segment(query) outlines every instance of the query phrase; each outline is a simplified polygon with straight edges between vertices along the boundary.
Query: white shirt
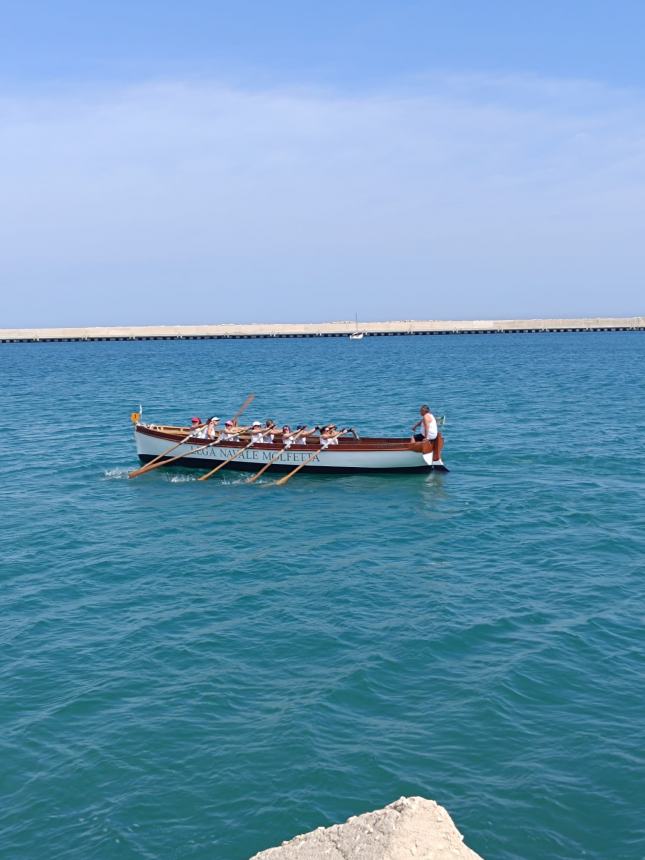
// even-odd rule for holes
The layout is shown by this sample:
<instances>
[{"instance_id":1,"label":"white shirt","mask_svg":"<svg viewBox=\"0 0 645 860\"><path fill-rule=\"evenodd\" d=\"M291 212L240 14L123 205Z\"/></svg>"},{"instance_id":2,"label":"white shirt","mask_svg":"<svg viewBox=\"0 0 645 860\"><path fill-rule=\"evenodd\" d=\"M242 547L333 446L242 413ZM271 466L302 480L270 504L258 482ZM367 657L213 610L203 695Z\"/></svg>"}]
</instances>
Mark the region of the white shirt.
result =
<instances>
[{"instance_id":1,"label":"white shirt","mask_svg":"<svg viewBox=\"0 0 645 860\"><path fill-rule=\"evenodd\" d=\"M422 420L422 426L423 432L422 434L425 440L430 441L436 439L438 432L437 423L435 417L430 413L426 413ZM431 420L425 421L427 416Z\"/></svg>"}]
</instances>

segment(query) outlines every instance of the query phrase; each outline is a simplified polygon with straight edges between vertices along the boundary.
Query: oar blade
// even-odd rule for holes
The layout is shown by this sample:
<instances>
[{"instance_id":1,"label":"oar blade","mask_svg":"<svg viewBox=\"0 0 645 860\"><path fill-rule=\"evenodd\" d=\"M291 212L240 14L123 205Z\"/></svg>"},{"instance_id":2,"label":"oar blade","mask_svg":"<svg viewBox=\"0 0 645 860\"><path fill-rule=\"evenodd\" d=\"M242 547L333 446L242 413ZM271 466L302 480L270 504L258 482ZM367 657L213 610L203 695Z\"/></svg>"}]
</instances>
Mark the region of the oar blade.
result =
<instances>
[{"instance_id":1,"label":"oar blade","mask_svg":"<svg viewBox=\"0 0 645 860\"><path fill-rule=\"evenodd\" d=\"M234 415L232 419L234 421L244 412L253 401L255 397L254 393L250 393L245 400L239 409Z\"/></svg>"},{"instance_id":2,"label":"oar blade","mask_svg":"<svg viewBox=\"0 0 645 860\"><path fill-rule=\"evenodd\" d=\"M254 483L269 467L272 463L268 463L257 472L252 475L247 479L245 483Z\"/></svg>"},{"instance_id":3,"label":"oar blade","mask_svg":"<svg viewBox=\"0 0 645 860\"><path fill-rule=\"evenodd\" d=\"M177 457L168 459L164 459L171 452L187 442L191 437L195 431L202 428L205 424L200 424L190 430L192 431L182 439L144 465L144 466L130 472L128 477L133 478L159 467L163 466L179 458Z\"/></svg>"},{"instance_id":4,"label":"oar blade","mask_svg":"<svg viewBox=\"0 0 645 860\"><path fill-rule=\"evenodd\" d=\"M203 428L207 424L201 423L195 427L191 428L191 432L181 440L160 454L151 461L145 464L144 466L129 473L128 477L133 478L159 467L166 465L180 458L180 456L163 460L169 453L185 443L194 434L196 430ZM232 419L236 420L255 398L254 394L250 393ZM206 478L199 478L201 480Z\"/></svg>"},{"instance_id":5,"label":"oar blade","mask_svg":"<svg viewBox=\"0 0 645 860\"><path fill-rule=\"evenodd\" d=\"M140 475L144 471L145 471L143 467L133 470L128 473L128 477L129 479L134 478Z\"/></svg>"}]
</instances>

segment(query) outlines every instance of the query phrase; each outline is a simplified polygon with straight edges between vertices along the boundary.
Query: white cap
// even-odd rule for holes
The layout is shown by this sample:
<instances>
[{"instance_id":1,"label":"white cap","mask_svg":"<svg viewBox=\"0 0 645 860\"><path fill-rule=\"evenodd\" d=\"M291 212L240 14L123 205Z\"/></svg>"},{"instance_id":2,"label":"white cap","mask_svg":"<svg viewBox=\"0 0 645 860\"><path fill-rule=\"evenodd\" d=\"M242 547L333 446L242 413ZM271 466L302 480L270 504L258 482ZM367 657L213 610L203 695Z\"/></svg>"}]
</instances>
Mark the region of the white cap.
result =
<instances>
[{"instance_id":1,"label":"white cap","mask_svg":"<svg viewBox=\"0 0 645 860\"><path fill-rule=\"evenodd\" d=\"M252 425L253 427L257 426L260 427L262 426L260 421L254 421Z\"/></svg>"}]
</instances>

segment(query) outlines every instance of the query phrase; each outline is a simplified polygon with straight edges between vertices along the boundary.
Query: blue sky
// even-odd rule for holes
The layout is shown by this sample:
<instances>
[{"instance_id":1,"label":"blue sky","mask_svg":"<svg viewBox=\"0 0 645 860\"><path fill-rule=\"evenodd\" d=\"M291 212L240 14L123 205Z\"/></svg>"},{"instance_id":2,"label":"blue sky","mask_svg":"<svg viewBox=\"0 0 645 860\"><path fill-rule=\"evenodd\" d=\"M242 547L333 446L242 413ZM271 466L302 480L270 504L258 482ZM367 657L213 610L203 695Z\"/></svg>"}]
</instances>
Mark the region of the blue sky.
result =
<instances>
[{"instance_id":1,"label":"blue sky","mask_svg":"<svg viewBox=\"0 0 645 860\"><path fill-rule=\"evenodd\" d=\"M0 4L0 187L4 199L0 235L1 326L122 324L344 319L437 318L643 314L645 236L645 65L642 61L645 3L584 2L303 2L29 2Z\"/></svg>"}]
</instances>

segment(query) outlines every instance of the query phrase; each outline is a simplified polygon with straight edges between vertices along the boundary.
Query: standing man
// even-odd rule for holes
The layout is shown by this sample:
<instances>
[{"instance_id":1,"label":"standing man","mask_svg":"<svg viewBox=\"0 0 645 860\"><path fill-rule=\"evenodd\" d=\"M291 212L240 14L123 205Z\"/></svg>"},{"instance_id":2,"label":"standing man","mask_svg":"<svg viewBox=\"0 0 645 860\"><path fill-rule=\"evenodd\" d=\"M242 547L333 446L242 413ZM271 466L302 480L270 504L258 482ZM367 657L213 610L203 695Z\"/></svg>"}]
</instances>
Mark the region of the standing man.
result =
<instances>
[{"instance_id":1,"label":"standing man","mask_svg":"<svg viewBox=\"0 0 645 860\"><path fill-rule=\"evenodd\" d=\"M428 405L425 404L420 407L419 412L421 418L412 428L413 434L410 441L433 441L437 438L438 430L436 420ZM421 432L415 434L414 431L421 426Z\"/></svg>"}]
</instances>

